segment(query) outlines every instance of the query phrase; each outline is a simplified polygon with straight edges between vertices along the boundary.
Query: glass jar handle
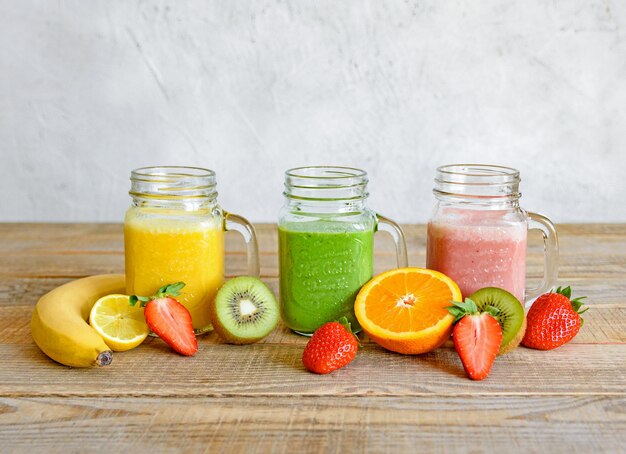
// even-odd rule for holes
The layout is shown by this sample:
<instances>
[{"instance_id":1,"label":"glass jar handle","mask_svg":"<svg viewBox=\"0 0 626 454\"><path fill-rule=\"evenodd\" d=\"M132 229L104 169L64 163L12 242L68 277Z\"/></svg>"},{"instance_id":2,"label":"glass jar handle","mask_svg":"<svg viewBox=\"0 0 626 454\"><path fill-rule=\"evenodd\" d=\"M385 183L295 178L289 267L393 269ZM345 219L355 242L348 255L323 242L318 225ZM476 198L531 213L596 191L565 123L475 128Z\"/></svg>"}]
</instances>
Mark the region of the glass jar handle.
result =
<instances>
[{"instance_id":1,"label":"glass jar handle","mask_svg":"<svg viewBox=\"0 0 626 454\"><path fill-rule=\"evenodd\" d=\"M377 223L377 229L380 231L385 231L391 235L395 244L397 257L397 264L398 268L404 268L408 266L406 243L402 229L397 223L383 216L376 213Z\"/></svg>"},{"instance_id":2,"label":"glass jar handle","mask_svg":"<svg viewBox=\"0 0 626 454\"><path fill-rule=\"evenodd\" d=\"M541 283L536 287L526 289L526 302L532 301L537 297L550 289L556 281L558 276L558 261L559 257L558 248L558 240L556 230L552 222L546 217L537 213L527 212L529 220L528 225L528 230L539 230L542 234L544 245L544 274Z\"/></svg>"},{"instance_id":3,"label":"glass jar handle","mask_svg":"<svg viewBox=\"0 0 626 454\"><path fill-rule=\"evenodd\" d=\"M247 275L257 277L260 275L258 248L255 230L252 224L247 220L241 216L225 212L224 215L226 231L237 231L242 235L246 243L247 249L247 254L248 266Z\"/></svg>"}]
</instances>

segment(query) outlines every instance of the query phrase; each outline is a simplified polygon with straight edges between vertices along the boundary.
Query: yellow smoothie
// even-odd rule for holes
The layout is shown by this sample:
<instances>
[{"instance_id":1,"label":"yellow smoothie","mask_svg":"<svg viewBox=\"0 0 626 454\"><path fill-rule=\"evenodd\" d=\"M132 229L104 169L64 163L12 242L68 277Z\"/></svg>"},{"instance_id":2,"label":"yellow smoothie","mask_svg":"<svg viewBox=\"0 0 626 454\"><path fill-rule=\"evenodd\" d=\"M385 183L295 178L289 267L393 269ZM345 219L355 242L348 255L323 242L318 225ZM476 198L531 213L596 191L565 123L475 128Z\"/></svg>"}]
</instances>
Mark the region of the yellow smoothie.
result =
<instances>
[{"instance_id":1,"label":"yellow smoothie","mask_svg":"<svg viewBox=\"0 0 626 454\"><path fill-rule=\"evenodd\" d=\"M191 312L194 330L202 332L212 329L209 318L209 305L224 282L224 236L220 218L201 220L196 216L188 216L183 213L179 216L157 217L152 210L144 208L131 208L126 215L124 231L125 245L126 289L128 294L149 296L155 293L162 285L182 281L186 284L178 300Z\"/></svg>"}]
</instances>

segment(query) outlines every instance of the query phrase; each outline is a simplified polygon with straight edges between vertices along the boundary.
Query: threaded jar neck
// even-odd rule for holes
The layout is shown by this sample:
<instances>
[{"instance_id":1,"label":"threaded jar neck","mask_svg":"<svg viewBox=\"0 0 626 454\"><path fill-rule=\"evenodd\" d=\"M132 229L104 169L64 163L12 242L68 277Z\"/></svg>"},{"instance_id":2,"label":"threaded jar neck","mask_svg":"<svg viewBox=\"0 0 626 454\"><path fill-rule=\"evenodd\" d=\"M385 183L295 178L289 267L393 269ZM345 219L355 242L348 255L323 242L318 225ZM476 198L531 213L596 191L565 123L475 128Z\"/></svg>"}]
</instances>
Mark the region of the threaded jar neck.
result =
<instances>
[{"instance_id":1,"label":"threaded jar neck","mask_svg":"<svg viewBox=\"0 0 626 454\"><path fill-rule=\"evenodd\" d=\"M131 188L129 192L135 205L164 206L171 208L181 207L185 209L197 209L215 205L217 197L215 172L208 169L194 167L172 166L159 166L157 167L145 167L136 169L131 172Z\"/></svg>"},{"instance_id":2,"label":"threaded jar neck","mask_svg":"<svg viewBox=\"0 0 626 454\"><path fill-rule=\"evenodd\" d=\"M518 170L509 167L479 164L452 164L438 167L436 171L435 185L433 192L438 199L444 201L490 205L495 205L516 203L522 195L519 191L520 175Z\"/></svg>"},{"instance_id":3,"label":"threaded jar neck","mask_svg":"<svg viewBox=\"0 0 626 454\"><path fill-rule=\"evenodd\" d=\"M313 166L288 169L285 173L285 185L284 196L289 199L307 202L336 202L341 203L353 201L364 201L368 196L367 187L368 179L366 171L354 168L333 166Z\"/></svg>"}]
</instances>

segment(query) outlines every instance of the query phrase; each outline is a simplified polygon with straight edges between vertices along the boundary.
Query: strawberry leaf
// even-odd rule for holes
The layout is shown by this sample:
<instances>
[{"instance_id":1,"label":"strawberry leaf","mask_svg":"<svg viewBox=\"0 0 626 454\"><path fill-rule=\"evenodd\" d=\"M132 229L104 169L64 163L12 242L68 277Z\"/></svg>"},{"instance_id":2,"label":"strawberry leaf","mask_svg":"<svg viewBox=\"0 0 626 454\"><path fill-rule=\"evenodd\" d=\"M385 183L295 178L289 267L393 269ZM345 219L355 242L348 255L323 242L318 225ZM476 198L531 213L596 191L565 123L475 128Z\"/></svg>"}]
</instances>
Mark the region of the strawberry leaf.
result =
<instances>
[{"instance_id":1,"label":"strawberry leaf","mask_svg":"<svg viewBox=\"0 0 626 454\"><path fill-rule=\"evenodd\" d=\"M493 306L489 305L486 305L485 308L484 312L486 312L490 314L492 316L497 319L501 311L497 308Z\"/></svg>"},{"instance_id":2,"label":"strawberry leaf","mask_svg":"<svg viewBox=\"0 0 626 454\"><path fill-rule=\"evenodd\" d=\"M176 282L178 283L168 284L161 287L157 290L156 294L150 297L134 295L129 296L129 302L131 306L135 306L140 301L140 307L145 307L147 303L152 300L164 297L171 296L179 296L181 293L181 289L185 287L186 284L183 282Z\"/></svg>"},{"instance_id":3,"label":"strawberry leaf","mask_svg":"<svg viewBox=\"0 0 626 454\"><path fill-rule=\"evenodd\" d=\"M183 282L178 282L168 286L166 291L171 295L177 296L180 295L180 291L184 288L186 284Z\"/></svg>"},{"instance_id":4,"label":"strawberry leaf","mask_svg":"<svg viewBox=\"0 0 626 454\"><path fill-rule=\"evenodd\" d=\"M145 307L145 306L151 299L152 298L142 296L132 295L129 298L129 302L131 306L135 306L137 302L140 302L140 307Z\"/></svg>"},{"instance_id":5,"label":"strawberry leaf","mask_svg":"<svg viewBox=\"0 0 626 454\"><path fill-rule=\"evenodd\" d=\"M467 299L465 300L468 305L469 311L473 314L478 313L478 308L475 302L469 298L465 298Z\"/></svg>"},{"instance_id":6,"label":"strawberry leaf","mask_svg":"<svg viewBox=\"0 0 626 454\"><path fill-rule=\"evenodd\" d=\"M184 288L186 284L183 282L177 282L175 283L165 285L158 289L157 293L153 297L153 299L165 297L170 296L180 296L182 288Z\"/></svg>"},{"instance_id":7,"label":"strawberry leaf","mask_svg":"<svg viewBox=\"0 0 626 454\"><path fill-rule=\"evenodd\" d=\"M567 297L569 300L571 297L571 287L569 286L563 288L559 286L554 293L560 294Z\"/></svg>"},{"instance_id":8,"label":"strawberry leaf","mask_svg":"<svg viewBox=\"0 0 626 454\"><path fill-rule=\"evenodd\" d=\"M466 315L472 315L478 313L478 308L475 302L469 298L466 298L464 302L459 302L451 300L452 306L447 307L448 311L455 317L454 323L458 322L461 319Z\"/></svg>"},{"instance_id":9,"label":"strawberry leaf","mask_svg":"<svg viewBox=\"0 0 626 454\"><path fill-rule=\"evenodd\" d=\"M564 288L558 287L556 292L565 296L569 299L571 304L574 311L580 315L587 311L590 307L587 307L581 311L580 309L584 304L583 299L587 298L586 296L578 297L574 299L571 299L571 288L572 287L568 286ZM581 316L581 328L584 324L584 320Z\"/></svg>"},{"instance_id":10,"label":"strawberry leaf","mask_svg":"<svg viewBox=\"0 0 626 454\"><path fill-rule=\"evenodd\" d=\"M161 287L157 290L156 295L164 294L167 290L170 285L173 285L171 284L167 284Z\"/></svg>"},{"instance_id":11,"label":"strawberry leaf","mask_svg":"<svg viewBox=\"0 0 626 454\"><path fill-rule=\"evenodd\" d=\"M585 303L581 300L587 297L584 296L583 297L579 297L572 300L571 301L572 307L574 310L575 311L580 314L581 313L579 310L584 304ZM587 310L588 308L584 309Z\"/></svg>"},{"instance_id":12,"label":"strawberry leaf","mask_svg":"<svg viewBox=\"0 0 626 454\"><path fill-rule=\"evenodd\" d=\"M581 313L580 308L585 304L582 300L586 298L586 296L578 297L574 299L571 299L571 295L572 291L570 285L564 288L558 287L556 293L566 296L570 300L572 307L574 311L580 314L586 311L588 308L584 309Z\"/></svg>"}]
</instances>

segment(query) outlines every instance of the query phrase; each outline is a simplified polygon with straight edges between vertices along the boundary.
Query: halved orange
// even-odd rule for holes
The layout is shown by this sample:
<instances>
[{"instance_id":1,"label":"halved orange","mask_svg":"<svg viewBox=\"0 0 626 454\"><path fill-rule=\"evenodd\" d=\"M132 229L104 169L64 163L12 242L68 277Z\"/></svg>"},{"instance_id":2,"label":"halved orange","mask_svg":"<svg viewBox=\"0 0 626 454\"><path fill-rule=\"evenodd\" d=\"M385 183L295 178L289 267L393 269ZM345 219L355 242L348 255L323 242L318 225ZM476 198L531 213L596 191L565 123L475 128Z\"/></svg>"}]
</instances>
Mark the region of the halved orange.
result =
<instances>
[{"instance_id":1,"label":"halved orange","mask_svg":"<svg viewBox=\"0 0 626 454\"><path fill-rule=\"evenodd\" d=\"M462 296L458 285L447 276L434 270L419 268L401 268L385 272L373 278L361 288L355 302L355 314L361 326L371 339L386 349L405 354L421 354L432 350L440 346L450 337L454 318L446 308L451 305L451 300L461 301Z\"/></svg>"}]
</instances>

